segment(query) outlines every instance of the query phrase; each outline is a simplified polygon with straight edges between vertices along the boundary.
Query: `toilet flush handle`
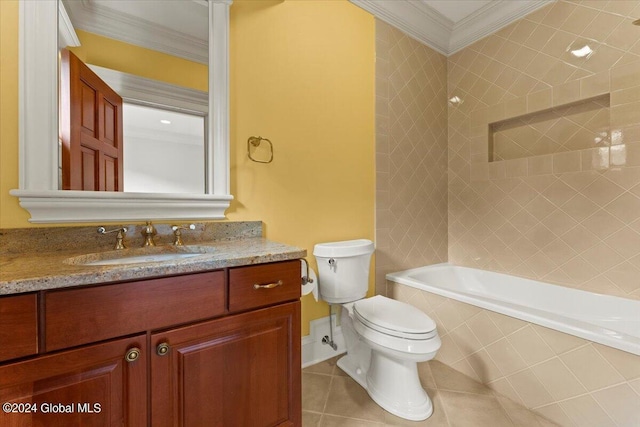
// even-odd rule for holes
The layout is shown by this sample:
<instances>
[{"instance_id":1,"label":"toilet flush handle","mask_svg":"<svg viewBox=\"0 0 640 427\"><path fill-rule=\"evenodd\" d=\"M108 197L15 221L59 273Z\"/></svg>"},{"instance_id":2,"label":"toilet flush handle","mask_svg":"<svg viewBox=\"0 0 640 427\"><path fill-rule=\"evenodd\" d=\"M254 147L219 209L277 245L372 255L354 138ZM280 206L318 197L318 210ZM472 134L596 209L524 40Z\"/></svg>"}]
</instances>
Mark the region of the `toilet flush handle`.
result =
<instances>
[{"instance_id":1,"label":"toilet flush handle","mask_svg":"<svg viewBox=\"0 0 640 427\"><path fill-rule=\"evenodd\" d=\"M328 263L331 269L333 269L335 271L337 267L337 263L335 259L334 258L330 258L328 261Z\"/></svg>"}]
</instances>

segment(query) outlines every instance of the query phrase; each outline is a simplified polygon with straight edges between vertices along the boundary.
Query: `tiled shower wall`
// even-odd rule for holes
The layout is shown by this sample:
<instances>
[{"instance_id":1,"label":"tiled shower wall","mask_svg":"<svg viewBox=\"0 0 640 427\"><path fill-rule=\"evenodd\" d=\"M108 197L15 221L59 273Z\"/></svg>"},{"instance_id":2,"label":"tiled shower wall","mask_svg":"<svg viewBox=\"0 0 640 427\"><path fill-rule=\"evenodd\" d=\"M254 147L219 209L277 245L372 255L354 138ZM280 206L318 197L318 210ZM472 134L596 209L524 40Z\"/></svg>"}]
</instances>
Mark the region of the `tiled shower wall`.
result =
<instances>
[{"instance_id":1,"label":"tiled shower wall","mask_svg":"<svg viewBox=\"0 0 640 427\"><path fill-rule=\"evenodd\" d=\"M448 124L449 204L449 261L455 264L486 269L602 293L636 299L640 298L640 140L640 26L631 25L640 15L640 1L570 1L560 0L537 11L464 49L448 58L448 97L460 97L462 103L449 106ZM549 129L556 122L539 120L536 129L526 129L515 138L521 146L532 146L551 133L566 141L574 139L574 150L489 162L488 130L491 123L522 117L548 114L550 108L574 105L586 99L609 96L608 120L591 120L592 130L565 119L569 127ZM588 44L594 51L588 58L577 58L569 52Z\"/></svg>"},{"instance_id":2,"label":"tiled shower wall","mask_svg":"<svg viewBox=\"0 0 640 427\"><path fill-rule=\"evenodd\" d=\"M446 100L447 58L387 24L376 20L376 271L376 293L385 294L385 273L447 261L447 106Z\"/></svg>"},{"instance_id":3,"label":"tiled shower wall","mask_svg":"<svg viewBox=\"0 0 640 427\"><path fill-rule=\"evenodd\" d=\"M447 58L446 78L441 77L443 57L378 21L376 84L377 160L376 291L417 306L436 319L443 343L438 359L565 426L636 426L640 379L637 356L454 301L393 284L384 289L384 273L445 261L633 299L640 298L640 166L640 27L631 25L640 15L640 1L582 1L558 0ZM490 129L500 132L524 149L511 148L508 156L489 156ZM588 44L594 51L588 58L575 58L570 52ZM448 104L448 118L443 120L439 109L455 96L462 102ZM592 100L603 101L604 108L583 108ZM492 123L519 123L513 130ZM416 66L417 51L428 66ZM443 187L448 188L448 202L440 195ZM419 113L414 104L429 106ZM441 84L447 84L446 95L441 94ZM440 233L448 226L448 239Z\"/></svg>"}]
</instances>

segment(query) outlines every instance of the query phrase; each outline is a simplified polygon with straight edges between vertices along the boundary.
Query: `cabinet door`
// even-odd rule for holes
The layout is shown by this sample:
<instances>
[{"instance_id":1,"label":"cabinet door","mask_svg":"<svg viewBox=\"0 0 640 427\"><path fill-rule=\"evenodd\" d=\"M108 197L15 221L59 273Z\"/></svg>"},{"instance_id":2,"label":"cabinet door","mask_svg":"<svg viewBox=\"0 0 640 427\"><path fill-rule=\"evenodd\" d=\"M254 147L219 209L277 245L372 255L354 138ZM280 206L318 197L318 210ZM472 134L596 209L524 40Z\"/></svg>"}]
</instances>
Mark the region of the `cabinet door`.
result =
<instances>
[{"instance_id":1,"label":"cabinet door","mask_svg":"<svg viewBox=\"0 0 640 427\"><path fill-rule=\"evenodd\" d=\"M135 427L147 425L147 363L146 336L134 337L85 347L0 366L0 402L4 404L0 415L0 425L4 427L97 427L128 426ZM136 358L133 349L140 351Z\"/></svg>"},{"instance_id":2,"label":"cabinet door","mask_svg":"<svg viewBox=\"0 0 640 427\"><path fill-rule=\"evenodd\" d=\"M151 424L155 427L165 426L250 427L275 426L301 426L300 302L297 301L152 335L152 344L155 348L151 363L152 417ZM168 349L164 355L158 355L168 348Z\"/></svg>"},{"instance_id":3,"label":"cabinet door","mask_svg":"<svg viewBox=\"0 0 640 427\"><path fill-rule=\"evenodd\" d=\"M37 353L38 349L37 306L37 298L36 294L24 294L26 295L9 296L0 298L0 361L32 355Z\"/></svg>"}]
</instances>

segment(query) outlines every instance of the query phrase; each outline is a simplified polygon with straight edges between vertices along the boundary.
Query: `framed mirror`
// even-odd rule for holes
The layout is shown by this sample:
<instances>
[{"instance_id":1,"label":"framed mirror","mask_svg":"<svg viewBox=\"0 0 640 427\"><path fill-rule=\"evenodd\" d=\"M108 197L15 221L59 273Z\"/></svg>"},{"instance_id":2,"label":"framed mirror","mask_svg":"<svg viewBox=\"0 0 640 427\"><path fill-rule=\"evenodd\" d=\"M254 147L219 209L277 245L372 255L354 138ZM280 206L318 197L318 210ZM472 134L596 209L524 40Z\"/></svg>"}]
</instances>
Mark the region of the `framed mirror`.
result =
<instances>
[{"instance_id":1,"label":"framed mirror","mask_svg":"<svg viewBox=\"0 0 640 427\"><path fill-rule=\"evenodd\" d=\"M31 213L30 221L40 223L180 219L222 219L232 199L229 190L228 91L228 21L230 0L208 0L209 35L208 54L208 98L209 110L206 121L205 176L204 193L164 193L58 190L58 34L58 2L54 0L34 1L23 0L20 4L20 189L10 191L12 195L19 197L21 206ZM199 2L203 0L182 0Z\"/></svg>"}]
</instances>

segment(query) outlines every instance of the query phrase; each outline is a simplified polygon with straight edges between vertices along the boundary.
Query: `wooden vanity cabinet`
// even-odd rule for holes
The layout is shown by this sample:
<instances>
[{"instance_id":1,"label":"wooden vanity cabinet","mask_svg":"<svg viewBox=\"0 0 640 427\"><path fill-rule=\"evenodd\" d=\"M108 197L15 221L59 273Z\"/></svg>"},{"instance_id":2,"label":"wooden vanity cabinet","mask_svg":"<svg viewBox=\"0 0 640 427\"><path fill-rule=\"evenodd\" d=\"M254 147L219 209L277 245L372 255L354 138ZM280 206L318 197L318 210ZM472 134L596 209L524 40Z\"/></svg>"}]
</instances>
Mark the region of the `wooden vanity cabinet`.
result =
<instances>
[{"instance_id":1,"label":"wooden vanity cabinet","mask_svg":"<svg viewBox=\"0 0 640 427\"><path fill-rule=\"evenodd\" d=\"M175 426L240 427L301 426L301 375L300 284L300 261L283 262L229 269L229 310L238 314L152 334L151 342L156 354L151 358L151 423L152 427Z\"/></svg>"},{"instance_id":2,"label":"wooden vanity cabinet","mask_svg":"<svg viewBox=\"0 0 640 427\"><path fill-rule=\"evenodd\" d=\"M15 427L130 426L147 426L147 384L148 380L146 335L111 341L47 355L7 365L0 365L0 402L5 405L0 413L0 427Z\"/></svg>"},{"instance_id":3,"label":"wooden vanity cabinet","mask_svg":"<svg viewBox=\"0 0 640 427\"><path fill-rule=\"evenodd\" d=\"M4 297L0 298L0 362L20 357L36 354L38 350L37 307L37 295L34 293L21 295Z\"/></svg>"},{"instance_id":4,"label":"wooden vanity cabinet","mask_svg":"<svg viewBox=\"0 0 640 427\"><path fill-rule=\"evenodd\" d=\"M300 426L300 377L296 372L300 369L300 302L293 302L152 335L152 347L158 349L167 344L169 349L162 355L154 355L151 362L152 406L151 420L154 427L175 426L208 426L215 427L238 426L256 427L279 426Z\"/></svg>"},{"instance_id":5,"label":"wooden vanity cabinet","mask_svg":"<svg viewBox=\"0 0 640 427\"><path fill-rule=\"evenodd\" d=\"M42 292L39 298L40 355L0 363L0 403L34 404L38 411L29 413L0 413L0 425L12 427L35 426L121 426L224 427L301 426L300 261L294 260L101 286ZM44 413L41 409L55 403L73 404L73 413L60 412ZM236 299L243 303L234 305Z\"/></svg>"}]
</instances>

